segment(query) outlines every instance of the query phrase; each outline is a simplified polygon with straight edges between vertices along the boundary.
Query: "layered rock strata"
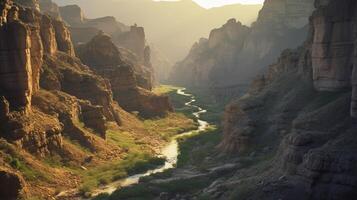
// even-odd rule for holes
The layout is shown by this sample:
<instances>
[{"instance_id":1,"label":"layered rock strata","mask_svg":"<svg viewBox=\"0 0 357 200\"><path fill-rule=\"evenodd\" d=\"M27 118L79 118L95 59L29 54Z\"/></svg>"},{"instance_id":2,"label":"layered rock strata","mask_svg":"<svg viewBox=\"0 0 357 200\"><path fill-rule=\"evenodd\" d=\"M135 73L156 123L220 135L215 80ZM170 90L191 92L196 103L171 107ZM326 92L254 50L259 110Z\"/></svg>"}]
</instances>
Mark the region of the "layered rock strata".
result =
<instances>
[{"instance_id":1,"label":"layered rock strata","mask_svg":"<svg viewBox=\"0 0 357 200\"><path fill-rule=\"evenodd\" d=\"M245 96L227 107L224 121L225 135L220 147L225 151L239 153L254 151L256 156L265 157L269 155L275 155L264 170L257 173L254 168L249 169L244 173L257 174L249 177L239 173L230 180L237 179L243 181L232 185L224 184L216 187L227 187L227 195L229 190L243 191L245 187L242 182L251 184L249 199L312 199L316 200L329 199L354 199L356 195L356 186L357 174L353 166L357 165L355 132L356 126L355 114L356 110L355 69L354 57L355 53L355 22L357 10L357 2L350 0L334 0L326 1L316 0L315 4L316 8L310 20L311 31L305 44L300 49L284 51L277 63L270 66L269 70L264 76L259 78Z\"/></svg>"},{"instance_id":2,"label":"layered rock strata","mask_svg":"<svg viewBox=\"0 0 357 200\"><path fill-rule=\"evenodd\" d=\"M146 89L141 87L146 85L145 80L140 79L141 76L136 74L134 65L129 64L123 60L120 52L116 46L112 42L110 37L102 33L101 32L88 43L78 47L78 54L82 61L89 66L96 72L109 80L112 87L114 99L118 101L119 105L128 111L139 111L141 115L146 116L162 115L169 111L173 111L171 106L168 98L155 95Z\"/></svg>"}]
</instances>

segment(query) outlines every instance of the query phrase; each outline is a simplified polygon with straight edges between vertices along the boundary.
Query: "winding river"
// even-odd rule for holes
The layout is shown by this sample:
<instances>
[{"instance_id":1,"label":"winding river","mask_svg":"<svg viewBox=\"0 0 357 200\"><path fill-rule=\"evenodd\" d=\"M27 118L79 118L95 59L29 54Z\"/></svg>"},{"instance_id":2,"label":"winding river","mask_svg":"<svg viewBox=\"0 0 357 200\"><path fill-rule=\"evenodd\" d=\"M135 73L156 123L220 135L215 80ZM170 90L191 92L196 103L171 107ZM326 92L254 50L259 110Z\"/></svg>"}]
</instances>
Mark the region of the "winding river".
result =
<instances>
[{"instance_id":1,"label":"winding river","mask_svg":"<svg viewBox=\"0 0 357 200\"><path fill-rule=\"evenodd\" d=\"M190 100L184 105L198 109L198 111L193 113L193 114L197 120L199 125L197 129L187 132L181 134L174 137L171 142L164 147L161 152L161 156L166 158L165 164L155 169L146 171L145 173L136 174L109 184L98 188L92 192L92 195L95 196L102 193L107 193L111 194L120 187L126 187L138 183L140 178L148 176L165 171L165 170L170 169L175 167L178 159L179 149L177 140L182 137L190 135L198 131L204 131L209 127L209 123L205 121L200 119L200 115L208 111L196 105L192 105L196 101L195 97L191 94L184 92L187 90L184 88L177 90L177 94L184 96L190 97Z\"/></svg>"}]
</instances>

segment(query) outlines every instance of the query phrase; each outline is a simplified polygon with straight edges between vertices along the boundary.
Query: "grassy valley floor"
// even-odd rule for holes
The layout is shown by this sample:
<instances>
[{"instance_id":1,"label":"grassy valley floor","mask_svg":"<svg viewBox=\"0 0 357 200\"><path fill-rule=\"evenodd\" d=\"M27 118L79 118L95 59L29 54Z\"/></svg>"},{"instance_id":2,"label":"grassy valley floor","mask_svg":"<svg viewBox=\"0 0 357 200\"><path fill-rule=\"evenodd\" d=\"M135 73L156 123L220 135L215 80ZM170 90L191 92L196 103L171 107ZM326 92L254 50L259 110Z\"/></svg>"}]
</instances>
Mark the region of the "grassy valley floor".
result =
<instances>
[{"instance_id":1,"label":"grassy valley floor","mask_svg":"<svg viewBox=\"0 0 357 200\"><path fill-rule=\"evenodd\" d=\"M63 154L54 154L44 158L40 159L21 150L4 140L0 140L0 163L13 171L22 175L27 183L29 189L28 193L31 200L42 199L51 199L51 194L55 194L56 199L79 199L82 197L90 197L92 191L101 186L123 178L155 168L163 164L165 160L156 156L160 153L161 148L170 142L172 136L191 130L197 129L198 124L193 120L181 112L168 113L166 117L146 119L141 119L132 114L122 112L121 116L123 119L123 123L120 127L113 123L106 124L108 128L105 140L93 134L92 139L98 144L97 149L90 149L76 141L65 136L62 142L67 152L60 152ZM161 89L157 89L156 92L167 93L173 93L178 89L174 87L162 87ZM89 133L94 131L87 128L79 121L77 126ZM188 101L188 97L179 99L178 98L174 101L181 104ZM166 92L161 90L165 88ZM57 196L62 193L64 195Z\"/></svg>"},{"instance_id":2,"label":"grassy valley floor","mask_svg":"<svg viewBox=\"0 0 357 200\"><path fill-rule=\"evenodd\" d=\"M208 122L212 125L205 131L196 133L178 140L179 146L179 151L178 162L176 168L167 170L165 172L152 175L141 179L139 184L117 190L112 195L102 194L95 199L99 200L130 199L130 200L151 199L158 199L185 198L209 186L209 184L219 176L226 173L231 173L231 171L217 168L217 166L225 166L229 159L229 156L221 154L216 147L220 142L222 137L220 124L223 113L225 102L218 103L208 92L200 89L189 89L185 92L195 94L196 101L193 105L198 105L207 110L207 113L203 113L200 118ZM183 114L193 119L192 113L196 111L194 108L185 106L186 97L177 94L175 90L170 89L172 86L162 86L154 91L157 93L169 95L175 107L177 113Z\"/></svg>"}]
</instances>

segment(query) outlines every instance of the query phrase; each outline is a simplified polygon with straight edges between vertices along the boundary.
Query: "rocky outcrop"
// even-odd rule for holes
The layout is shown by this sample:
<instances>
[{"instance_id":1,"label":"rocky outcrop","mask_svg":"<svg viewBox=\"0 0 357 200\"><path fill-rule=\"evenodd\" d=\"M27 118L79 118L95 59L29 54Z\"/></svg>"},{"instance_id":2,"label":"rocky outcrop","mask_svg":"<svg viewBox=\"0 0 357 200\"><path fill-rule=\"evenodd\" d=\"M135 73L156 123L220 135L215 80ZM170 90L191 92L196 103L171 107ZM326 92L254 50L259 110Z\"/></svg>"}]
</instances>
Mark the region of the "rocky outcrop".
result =
<instances>
[{"instance_id":1,"label":"rocky outcrop","mask_svg":"<svg viewBox=\"0 0 357 200\"><path fill-rule=\"evenodd\" d=\"M70 5L66 6L60 7L60 12L63 17L63 20L67 22L72 26L81 25L84 21L84 15L81 9L78 5Z\"/></svg>"},{"instance_id":2,"label":"rocky outcrop","mask_svg":"<svg viewBox=\"0 0 357 200\"><path fill-rule=\"evenodd\" d=\"M312 16L312 21L314 29L314 35L312 47L314 79L315 88L319 90L337 91L351 86L351 75L354 62L351 58L353 56L354 48L354 21L355 17L354 10L348 8L352 5L344 4L348 7L340 6L337 7L339 12L330 10L335 8L333 7L328 7L325 9L321 9Z\"/></svg>"},{"instance_id":3,"label":"rocky outcrop","mask_svg":"<svg viewBox=\"0 0 357 200\"><path fill-rule=\"evenodd\" d=\"M63 17L64 21L69 25L71 30L72 38L74 44L82 43L86 43L100 31L102 31L108 34L113 36L123 34L121 33L130 29L123 24L119 22L113 17L109 16L93 19L89 19L84 17L84 13L81 8L77 5L68 5L66 6L60 7L60 12ZM90 30L90 32L87 31Z\"/></svg>"},{"instance_id":4,"label":"rocky outcrop","mask_svg":"<svg viewBox=\"0 0 357 200\"><path fill-rule=\"evenodd\" d=\"M71 56L75 56L75 51L71 40L71 36L69 31L65 25L63 21L58 20L54 20L53 23L54 29L55 29L57 45L58 49L59 50L64 52Z\"/></svg>"},{"instance_id":5,"label":"rocky outcrop","mask_svg":"<svg viewBox=\"0 0 357 200\"><path fill-rule=\"evenodd\" d=\"M256 75L266 70L265 67L276 60L282 50L288 48L295 48L306 38L308 19L313 10L313 1L307 0L300 1L278 0L269 0L265 2L256 22L249 28L232 19L220 28L212 30L207 43L201 41L196 43L186 58L182 61L177 63L172 71L171 78L176 83L192 86L215 87L229 86L239 84L246 84L253 80Z\"/></svg>"},{"instance_id":6,"label":"rocky outcrop","mask_svg":"<svg viewBox=\"0 0 357 200\"><path fill-rule=\"evenodd\" d=\"M139 111L144 116L152 116L165 114L168 111L172 111L172 108L169 102L168 98L155 95L144 89L140 88L141 85L145 85L143 80L137 78L141 75L135 73L141 69L135 70L135 66L122 60L121 54L116 46L114 45L109 36L102 33L100 33L92 39L89 43L78 47L78 54L82 61L89 66L96 72L109 80L112 87L114 99L127 111Z\"/></svg>"},{"instance_id":7,"label":"rocky outcrop","mask_svg":"<svg viewBox=\"0 0 357 200\"><path fill-rule=\"evenodd\" d=\"M323 1L317 0L315 3L316 9L311 18L310 25L312 29L305 44L297 50L287 50L283 52L277 63L271 66L263 79L260 77L245 96L227 107L224 124L225 130L225 135L220 147L224 150L241 154L254 151L255 156L265 158L270 154L275 155L266 169L258 173L253 167L244 172L253 175L248 177L241 174L233 178L242 181L231 186L223 185L241 192L245 187L243 182L247 181L251 183L249 199L311 199L315 200L330 199L354 199L356 195L355 191L357 176L353 166L357 165L355 132L356 128L355 113L355 78L353 70L355 64L353 60L355 55L354 48L355 15L357 11L357 2L350 0L337 0ZM266 148L273 149L267 152Z\"/></svg>"},{"instance_id":8,"label":"rocky outcrop","mask_svg":"<svg viewBox=\"0 0 357 200\"><path fill-rule=\"evenodd\" d=\"M41 13L48 15L56 19L60 19L61 17L58 5L51 0L39 0L39 5Z\"/></svg>"},{"instance_id":9,"label":"rocky outcrop","mask_svg":"<svg viewBox=\"0 0 357 200\"><path fill-rule=\"evenodd\" d=\"M106 119L104 115L104 110L102 106L94 106L89 102L82 102L80 103L81 113L81 117L86 126L93 129L95 133L99 134L100 137L105 138L106 138L106 131L107 129L105 123L106 125Z\"/></svg>"},{"instance_id":10,"label":"rocky outcrop","mask_svg":"<svg viewBox=\"0 0 357 200\"><path fill-rule=\"evenodd\" d=\"M130 31L126 32L115 37L112 39L116 42L115 43L122 47L129 49L137 55L139 59L144 62L145 58L145 51L146 45L144 28L135 25L130 27Z\"/></svg>"},{"instance_id":11,"label":"rocky outcrop","mask_svg":"<svg viewBox=\"0 0 357 200\"><path fill-rule=\"evenodd\" d=\"M31 61L31 31L28 26L27 26L18 20L18 7L11 7L5 4L3 13L7 14L7 16L3 16L4 21L6 21L0 28L0 42L1 64L0 75L1 95L6 97L10 104L11 108L25 108L25 110L29 110L31 105L31 96L33 92L32 72Z\"/></svg>"},{"instance_id":12,"label":"rocky outcrop","mask_svg":"<svg viewBox=\"0 0 357 200\"><path fill-rule=\"evenodd\" d=\"M14 0L12 1L22 6L30 8L38 11L40 10L39 1L40 0Z\"/></svg>"},{"instance_id":13,"label":"rocky outcrop","mask_svg":"<svg viewBox=\"0 0 357 200\"><path fill-rule=\"evenodd\" d=\"M41 37L43 42L44 52L50 54L50 55L54 55L57 51L57 45L54 27L53 26L51 18L46 15L43 15L41 21Z\"/></svg>"},{"instance_id":14,"label":"rocky outcrop","mask_svg":"<svg viewBox=\"0 0 357 200\"><path fill-rule=\"evenodd\" d=\"M29 9L20 9L19 13L19 17L21 20L29 25L31 45L30 51L31 55L32 80L32 89L34 93L39 90L39 82L40 70L43 60L42 62L43 52L43 46L40 33L41 32L40 28L41 24L40 25L41 17L39 12L34 12L33 10Z\"/></svg>"},{"instance_id":15,"label":"rocky outcrop","mask_svg":"<svg viewBox=\"0 0 357 200\"><path fill-rule=\"evenodd\" d=\"M84 100L88 100L94 105L99 105L103 107L105 117L110 121L115 121L120 123L120 119L115 111L111 89L109 83L105 80L99 76L95 74L85 66L81 63L79 59L71 57L66 54L58 53L55 57L45 56L45 67L41 76L41 87L48 90L59 90L63 91L80 99Z\"/></svg>"},{"instance_id":16,"label":"rocky outcrop","mask_svg":"<svg viewBox=\"0 0 357 200\"><path fill-rule=\"evenodd\" d=\"M146 43L144 28L136 25L130 27L130 28L119 22L113 17L107 17L92 19L86 19L81 8L76 5L70 5L60 8L62 14L66 22L70 25L71 35L74 44L79 44L88 43L98 32L102 32L112 37L114 44L120 48L123 53L123 59L132 64L136 73L137 79L141 87L151 90L155 81L155 75L154 68L151 63L151 49Z\"/></svg>"}]
</instances>

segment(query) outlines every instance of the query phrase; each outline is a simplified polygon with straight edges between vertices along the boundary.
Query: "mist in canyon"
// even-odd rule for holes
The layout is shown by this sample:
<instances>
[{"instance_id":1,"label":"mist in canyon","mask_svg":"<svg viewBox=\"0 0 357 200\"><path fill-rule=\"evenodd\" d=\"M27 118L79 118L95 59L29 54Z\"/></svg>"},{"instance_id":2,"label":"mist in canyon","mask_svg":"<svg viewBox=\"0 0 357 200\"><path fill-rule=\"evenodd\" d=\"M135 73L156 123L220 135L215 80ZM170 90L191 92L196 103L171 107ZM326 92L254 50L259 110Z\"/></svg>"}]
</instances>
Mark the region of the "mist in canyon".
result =
<instances>
[{"instance_id":1,"label":"mist in canyon","mask_svg":"<svg viewBox=\"0 0 357 200\"><path fill-rule=\"evenodd\" d=\"M357 76L356 57L357 4L356 0L265 0L263 4L240 4L235 1L221 1L81 0L0 0L0 199L9 200L57 199L62 200L130 200L134 199L157 200L234 200L352 200L356 199L357 175Z\"/></svg>"}]
</instances>

